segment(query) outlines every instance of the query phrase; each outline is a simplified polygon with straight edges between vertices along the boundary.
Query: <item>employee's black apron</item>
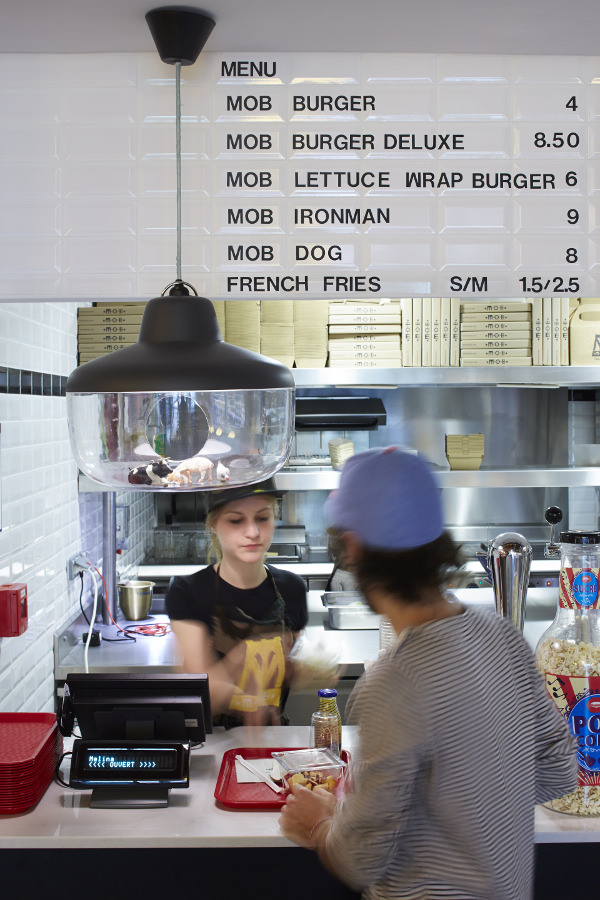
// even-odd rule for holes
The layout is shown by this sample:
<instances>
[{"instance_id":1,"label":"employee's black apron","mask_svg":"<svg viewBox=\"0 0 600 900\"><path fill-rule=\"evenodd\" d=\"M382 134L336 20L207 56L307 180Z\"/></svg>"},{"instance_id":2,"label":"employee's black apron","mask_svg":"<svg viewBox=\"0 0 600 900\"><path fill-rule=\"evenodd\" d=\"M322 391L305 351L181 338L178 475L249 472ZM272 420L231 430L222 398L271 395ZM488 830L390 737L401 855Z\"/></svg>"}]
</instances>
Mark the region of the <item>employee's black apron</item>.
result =
<instances>
[{"instance_id":1,"label":"employee's black apron","mask_svg":"<svg viewBox=\"0 0 600 900\"><path fill-rule=\"evenodd\" d=\"M215 723L228 726L241 723L244 713L256 711L260 707L269 707L282 713L289 689L288 684L288 655L294 643L293 632L285 626L284 602L271 572L266 568L267 576L273 589L274 601L272 606L261 620L252 618L239 609L235 610L236 618L232 618L232 610L220 606L218 587L219 575L218 567L215 571L215 605L212 618L213 626L213 642L216 652L223 656L242 641L245 645L244 664L229 706L231 714L220 719L216 716Z\"/></svg>"}]
</instances>

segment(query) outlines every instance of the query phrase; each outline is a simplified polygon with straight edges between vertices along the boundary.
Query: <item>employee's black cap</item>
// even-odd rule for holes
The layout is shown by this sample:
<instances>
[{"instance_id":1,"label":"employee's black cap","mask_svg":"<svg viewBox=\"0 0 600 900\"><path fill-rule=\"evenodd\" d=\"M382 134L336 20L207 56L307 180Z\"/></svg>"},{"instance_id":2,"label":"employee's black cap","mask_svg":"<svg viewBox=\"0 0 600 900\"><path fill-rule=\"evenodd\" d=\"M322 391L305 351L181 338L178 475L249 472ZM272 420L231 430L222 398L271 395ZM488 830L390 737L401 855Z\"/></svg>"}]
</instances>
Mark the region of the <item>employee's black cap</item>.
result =
<instances>
[{"instance_id":1,"label":"employee's black cap","mask_svg":"<svg viewBox=\"0 0 600 900\"><path fill-rule=\"evenodd\" d=\"M263 494L269 494L279 498L283 496L283 492L277 489L273 477L261 482L235 487L218 490L209 492L207 498L208 512L212 511L216 508L229 502Z\"/></svg>"}]
</instances>

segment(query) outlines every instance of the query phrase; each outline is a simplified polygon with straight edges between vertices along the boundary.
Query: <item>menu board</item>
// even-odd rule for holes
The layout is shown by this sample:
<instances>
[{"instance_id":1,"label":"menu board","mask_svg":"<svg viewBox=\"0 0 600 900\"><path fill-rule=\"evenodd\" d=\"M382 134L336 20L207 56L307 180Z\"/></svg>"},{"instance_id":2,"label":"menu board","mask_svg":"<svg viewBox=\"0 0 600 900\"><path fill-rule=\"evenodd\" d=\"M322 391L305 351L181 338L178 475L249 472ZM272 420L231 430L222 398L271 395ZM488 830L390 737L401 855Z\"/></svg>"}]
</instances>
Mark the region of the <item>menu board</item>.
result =
<instances>
[{"instance_id":1,"label":"menu board","mask_svg":"<svg viewBox=\"0 0 600 900\"><path fill-rule=\"evenodd\" d=\"M597 210L600 193L600 57L530 57L400 54L343 54L208 55L185 77L203 85L202 110L195 109L182 83L182 115L197 115L206 131L195 138L184 132L183 154L196 152L202 169L204 248L202 252L203 287L213 298L379 298L413 296L496 298L595 296L600 294L600 233Z\"/></svg>"}]
</instances>

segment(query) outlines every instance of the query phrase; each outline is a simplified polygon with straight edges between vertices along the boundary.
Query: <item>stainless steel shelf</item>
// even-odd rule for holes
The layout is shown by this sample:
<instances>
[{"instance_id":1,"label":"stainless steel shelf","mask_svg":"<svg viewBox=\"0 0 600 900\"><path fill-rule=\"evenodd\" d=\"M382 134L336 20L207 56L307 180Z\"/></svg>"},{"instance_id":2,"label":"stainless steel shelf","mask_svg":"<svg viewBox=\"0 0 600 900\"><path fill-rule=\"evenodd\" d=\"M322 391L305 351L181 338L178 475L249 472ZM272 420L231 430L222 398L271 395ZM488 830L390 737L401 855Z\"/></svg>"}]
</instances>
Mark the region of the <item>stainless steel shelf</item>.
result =
<instances>
[{"instance_id":1,"label":"stainless steel shelf","mask_svg":"<svg viewBox=\"0 0 600 900\"><path fill-rule=\"evenodd\" d=\"M441 488L542 488L550 486L559 487L600 487L600 467L581 467L579 468L557 468L503 469L468 471L437 470L435 474ZM276 474L275 478L277 487L282 490L294 491L313 490L331 491L338 487L340 474L338 471L319 467L317 471L311 472L304 469L294 471L290 468L285 468Z\"/></svg>"},{"instance_id":2,"label":"stainless steel shelf","mask_svg":"<svg viewBox=\"0 0 600 900\"><path fill-rule=\"evenodd\" d=\"M367 368L343 368L293 369L292 373L297 387L353 386L386 388L435 385L446 386L514 386L535 388L572 387L600 388L600 366L528 367L499 367L490 368L480 367L467 367L391 368L387 369Z\"/></svg>"}]
</instances>

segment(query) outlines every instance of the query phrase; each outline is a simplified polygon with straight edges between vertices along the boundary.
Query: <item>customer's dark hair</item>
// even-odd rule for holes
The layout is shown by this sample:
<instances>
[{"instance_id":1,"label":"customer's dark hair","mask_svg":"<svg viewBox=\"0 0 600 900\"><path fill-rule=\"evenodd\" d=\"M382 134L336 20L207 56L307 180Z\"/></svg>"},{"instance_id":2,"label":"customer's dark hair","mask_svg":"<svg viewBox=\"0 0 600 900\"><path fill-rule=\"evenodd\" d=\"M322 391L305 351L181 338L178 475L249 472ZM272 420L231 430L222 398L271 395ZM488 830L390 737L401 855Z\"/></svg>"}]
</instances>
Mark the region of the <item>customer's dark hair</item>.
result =
<instances>
[{"instance_id":1,"label":"customer's dark hair","mask_svg":"<svg viewBox=\"0 0 600 900\"><path fill-rule=\"evenodd\" d=\"M435 589L443 589L451 575L462 563L461 551L448 532L443 532L439 538L425 545L410 550L384 551L363 547L360 557L351 567L359 588L365 597L372 588L400 597L405 603L417 603L424 590ZM340 551L340 533L334 529L330 529L330 546L335 555L337 549L340 568L344 566L343 552Z\"/></svg>"}]
</instances>

